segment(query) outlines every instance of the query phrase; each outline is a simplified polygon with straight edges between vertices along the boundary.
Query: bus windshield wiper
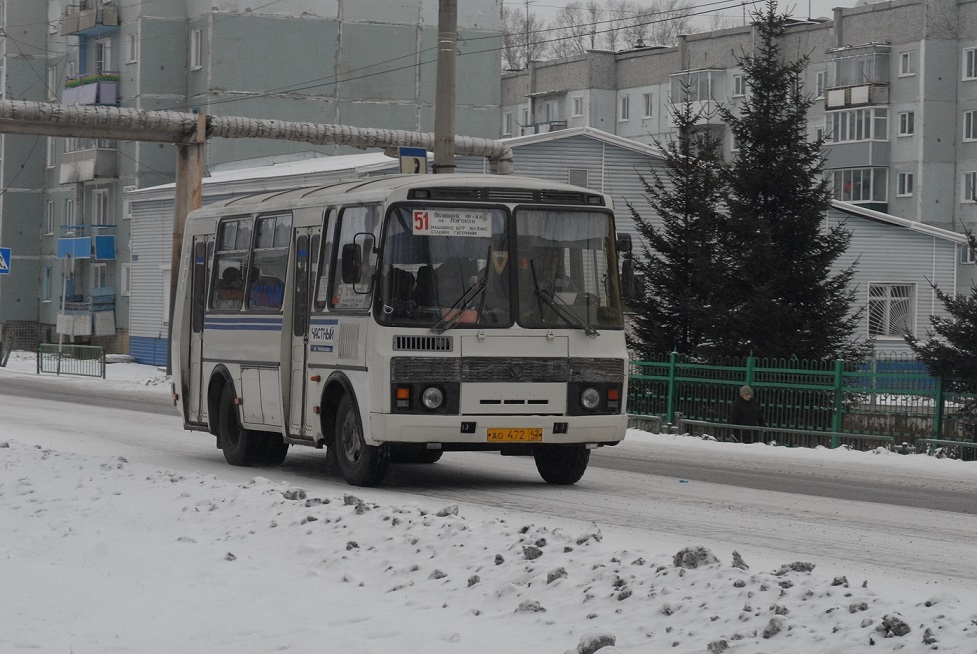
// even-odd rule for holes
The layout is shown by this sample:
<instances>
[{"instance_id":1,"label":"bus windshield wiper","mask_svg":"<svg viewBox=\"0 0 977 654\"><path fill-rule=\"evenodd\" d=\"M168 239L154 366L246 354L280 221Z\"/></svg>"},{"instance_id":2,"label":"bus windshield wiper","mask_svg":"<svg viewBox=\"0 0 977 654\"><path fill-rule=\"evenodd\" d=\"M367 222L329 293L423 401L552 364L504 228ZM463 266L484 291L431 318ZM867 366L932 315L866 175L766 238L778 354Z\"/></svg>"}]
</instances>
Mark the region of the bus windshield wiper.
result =
<instances>
[{"instance_id":1,"label":"bus windshield wiper","mask_svg":"<svg viewBox=\"0 0 977 654\"><path fill-rule=\"evenodd\" d=\"M564 300L550 291L544 290L537 284L535 290L536 295L549 306L566 322L569 324L583 329L586 335L592 338L599 336L599 332L582 316L578 316Z\"/></svg>"},{"instance_id":2,"label":"bus windshield wiper","mask_svg":"<svg viewBox=\"0 0 977 654\"><path fill-rule=\"evenodd\" d=\"M461 319L471 303L485 291L487 284L485 279L479 278L476 282L463 293L449 308L445 310L444 314L431 329L432 332L440 334L454 327Z\"/></svg>"}]
</instances>

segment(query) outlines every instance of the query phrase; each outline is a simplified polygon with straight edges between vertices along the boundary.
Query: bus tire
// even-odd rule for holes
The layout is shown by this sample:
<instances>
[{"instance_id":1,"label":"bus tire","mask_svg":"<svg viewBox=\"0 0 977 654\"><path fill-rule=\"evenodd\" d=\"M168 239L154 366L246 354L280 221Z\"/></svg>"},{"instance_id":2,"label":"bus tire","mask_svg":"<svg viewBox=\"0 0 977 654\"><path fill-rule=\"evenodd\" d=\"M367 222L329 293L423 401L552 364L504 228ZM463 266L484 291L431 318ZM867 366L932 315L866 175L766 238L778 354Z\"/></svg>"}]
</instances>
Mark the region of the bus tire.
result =
<instances>
[{"instance_id":1,"label":"bus tire","mask_svg":"<svg viewBox=\"0 0 977 654\"><path fill-rule=\"evenodd\" d=\"M574 484L581 479L589 464L590 450L580 446L542 445L536 448L534 455L537 470L546 483L558 485L569 485Z\"/></svg>"},{"instance_id":2,"label":"bus tire","mask_svg":"<svg viewBox=\"0 0 977 654\"><path fill-rule=\"evenodd\" d=\"M390 457L391 463L400 464L433 464L441 459L443 451L439 449L423 449L418 447L408 446L399 447L391 446Z\"/></svg>"},{"instance_id":3,"label":"bus tire","mask_svg":"<svg viewBox=\"0 0 977 654\"><path fill-rule=\"evenodd\" d=\"M259 435L265 437L261 439L260 453L258 465L262 466L273 467L281 465L284 461L287 455L289 448L289 444L283 440L280 434L273 432L259 433Z\"/></svg>"},{"instance_id":4,"label":"bus tire","mask_svg":"<svg viewBox=\"0 0 977 654\"><path fill-rule=\"evenodd\" d=\"M389 465L389 446L385 444L380 446L370 446L365 443L361 419L349 394L344 394L337 407L334 445L338 465L345 480L351 485L358 486L374 487L379 485L385 476Z\"/></svg>"},{"instance_id":5,"label":"bus tire","mask_svg":"<svg viewBox=\"0 0 977 654\"><path fill-rule=\"evenodd\" d=\"M219 408L218 437L218 443L227 462L232 465L250 467L261 463L263 448L262 438L263 434L241 427L235 402L235 394L232 384L227 384L224 388L221 396Z\"/></svg>"}]
</instances>

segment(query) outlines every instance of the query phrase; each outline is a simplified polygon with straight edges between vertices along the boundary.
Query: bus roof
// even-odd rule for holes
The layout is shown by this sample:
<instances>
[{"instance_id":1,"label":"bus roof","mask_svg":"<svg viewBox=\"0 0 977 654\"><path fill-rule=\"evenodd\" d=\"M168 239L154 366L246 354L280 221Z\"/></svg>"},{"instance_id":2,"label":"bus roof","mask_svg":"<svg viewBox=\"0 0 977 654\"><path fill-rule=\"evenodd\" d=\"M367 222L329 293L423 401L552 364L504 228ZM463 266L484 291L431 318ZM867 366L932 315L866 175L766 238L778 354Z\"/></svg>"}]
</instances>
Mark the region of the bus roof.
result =
<instances>
[{"instance_id":1,"label":"bus roof","mask_svg":"<svg viewBox=\"0 0 977 654\"><path fill-rule=\"evenodd\" d=\"M302 187L289 190L258 193L209 204L195 212L202 214L224 214L226 209L250 211L261 211L263 206L294 207L321 205L326 198L343 202L368 201L400 191L428 190L430 199L464 201L469 200L505 202L545 202L551 204L568 204L610 207L610 199L602 193L563 183L535 178L508 175L474 174L421 175L392 174L363 179L340 181L322 185Z\"/></svg>"}]
</instances>

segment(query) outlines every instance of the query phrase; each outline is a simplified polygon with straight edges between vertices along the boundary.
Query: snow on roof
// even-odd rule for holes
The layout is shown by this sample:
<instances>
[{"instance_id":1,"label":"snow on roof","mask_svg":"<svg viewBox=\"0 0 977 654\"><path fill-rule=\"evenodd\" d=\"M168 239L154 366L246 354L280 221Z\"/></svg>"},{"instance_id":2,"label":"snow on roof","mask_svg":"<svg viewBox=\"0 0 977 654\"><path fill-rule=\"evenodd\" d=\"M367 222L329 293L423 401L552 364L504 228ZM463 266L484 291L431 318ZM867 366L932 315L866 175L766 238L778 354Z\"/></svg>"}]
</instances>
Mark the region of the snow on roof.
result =
<instances>
[{"instance_id":1,"label":"snow on roof","mask_svg":"<svg viewBox=\"0 0 977 654\"><path fill-rule=\"evenodd\" d=\"M896 226L920 232L934 237L952 241L958 243L966 243L967 239L965 235L916 221L873 210L862 206L835 200L832 203L832 208L845 213Z\"/></svg>"}]
</instances>

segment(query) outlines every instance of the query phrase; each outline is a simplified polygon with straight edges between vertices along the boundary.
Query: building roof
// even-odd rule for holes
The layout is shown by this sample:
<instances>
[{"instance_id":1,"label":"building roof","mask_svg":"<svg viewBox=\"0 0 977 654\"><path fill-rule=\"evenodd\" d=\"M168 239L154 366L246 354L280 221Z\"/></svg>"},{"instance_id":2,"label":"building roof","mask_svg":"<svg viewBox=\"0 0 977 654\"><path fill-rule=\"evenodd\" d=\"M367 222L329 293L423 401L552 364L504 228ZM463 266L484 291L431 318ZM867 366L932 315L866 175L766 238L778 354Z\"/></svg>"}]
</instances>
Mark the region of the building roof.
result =
<instances>
[{"instance_id":1,"label":"building roof","mask_svg":"<svg viewBox=\"0 0 977 654\"><path fill-rule=\"evenodd\" d=\"M660 148L643 144L628 138L617 136L593 127L584 126L582 127L573 127L546 132L502 139L504 143L512 148L516 148L523 145L555 141L562 139L584 136L649 156L663 158Z\"/></svg>"},{"instance_id":2,"label":"building roof","mask_svg":"<svg viewBox=\"0 0 977 654\"><path fill-rule=\"evenodd\" d=\"M832 208L847 214L857 216L882 223L901 227L935 237L959 243L967 243L967 237L963 234L900 217L866 208L862 206L836 200L832 200Z\"/></svg>"}]
</instances>

